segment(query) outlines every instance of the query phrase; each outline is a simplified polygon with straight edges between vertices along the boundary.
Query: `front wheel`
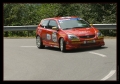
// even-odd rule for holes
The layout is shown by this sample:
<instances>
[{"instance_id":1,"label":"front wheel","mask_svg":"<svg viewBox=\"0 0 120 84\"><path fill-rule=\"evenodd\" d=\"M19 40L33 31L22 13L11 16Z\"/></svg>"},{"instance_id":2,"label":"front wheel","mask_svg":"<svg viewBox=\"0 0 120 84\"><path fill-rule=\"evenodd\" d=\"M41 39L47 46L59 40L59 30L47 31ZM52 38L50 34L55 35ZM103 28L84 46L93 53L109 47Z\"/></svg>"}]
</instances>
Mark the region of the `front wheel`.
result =
<instances>
[{"instance_id":1,"label":"front wheel","mask_svg":"<svg viewBox=\"0 0 120 84\"><path fill-rule=\"evenodd\" d=\"M60 50L63 52L67 51L66 50L66 44L63 38L61 38L60 41Z\"/></svg>"},{"instance_id":2,"label":"front wheel","mask_svg":"<svg viewBox=\"0 0 120 84\"><path fill-rule=\"evenodd\" d=\"M42 40L39 35L38 37L37 35L36 40L36 44L39 49L44 48L45 47L42 42Z\"/></svg>"}]
</instances>

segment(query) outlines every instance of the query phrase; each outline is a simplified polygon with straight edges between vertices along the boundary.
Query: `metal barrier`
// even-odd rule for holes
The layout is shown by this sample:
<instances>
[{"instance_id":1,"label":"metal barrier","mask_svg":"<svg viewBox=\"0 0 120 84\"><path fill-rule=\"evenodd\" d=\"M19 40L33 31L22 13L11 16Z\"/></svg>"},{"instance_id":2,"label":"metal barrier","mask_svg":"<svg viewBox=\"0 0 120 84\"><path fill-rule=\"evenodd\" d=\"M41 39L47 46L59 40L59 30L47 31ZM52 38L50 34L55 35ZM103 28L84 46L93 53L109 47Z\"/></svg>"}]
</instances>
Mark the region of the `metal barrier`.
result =
<instances>
[{"instance_id":1,"label":"metal barrier","mask_svg":"<svg viewBox=\"0 0 120 84\"><path fill-rule=\"evenodd\" d=\"M36 30L36 29L38 25L27 25L25 26L4 26L4 31L25 31L26 30L27 31ZM111 29L111 30L115 29L116 31L116 24L94 24L92 25L98 29L103 30L107 30Z\"/></svg>"},{"instance_id":2,"label":"metal barrier","mask_svg":"<svg viewBox=\"0 0 120 84\"><path fill-rule=\"evenodd\" d=\"M25 31L35 30L37 27L37 25L28 25L26 26L4 26L4 31L24 31L27 30Z\"/></svg>"}]
</instances>

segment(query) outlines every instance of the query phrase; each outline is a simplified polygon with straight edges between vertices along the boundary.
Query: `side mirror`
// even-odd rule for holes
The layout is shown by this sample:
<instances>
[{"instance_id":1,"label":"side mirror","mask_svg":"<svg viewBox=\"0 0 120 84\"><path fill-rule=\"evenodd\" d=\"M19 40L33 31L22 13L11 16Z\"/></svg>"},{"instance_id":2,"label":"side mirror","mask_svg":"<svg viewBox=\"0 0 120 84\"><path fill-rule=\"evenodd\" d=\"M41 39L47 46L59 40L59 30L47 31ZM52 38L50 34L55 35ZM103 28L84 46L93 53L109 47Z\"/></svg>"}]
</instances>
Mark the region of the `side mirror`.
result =
<instances>
[{"instance_id":1,"label":"side mirror","mask_svg":"<svg viewBox=\"0 0 120 84\"><path fill-rule=\"evenodd\" d=\"M52 30L58 30L58 28L56 27L52 27Z\"/></svg>"},{"instance_id":2,"label":"side mirror","mask_svg":"<svg viewBox=\"0 0 120 84\"><path fill-rule=\"evenodd\" d=\"M93 24L90 24L90 26L93 26Z\"/></svg>"}]
</instances>

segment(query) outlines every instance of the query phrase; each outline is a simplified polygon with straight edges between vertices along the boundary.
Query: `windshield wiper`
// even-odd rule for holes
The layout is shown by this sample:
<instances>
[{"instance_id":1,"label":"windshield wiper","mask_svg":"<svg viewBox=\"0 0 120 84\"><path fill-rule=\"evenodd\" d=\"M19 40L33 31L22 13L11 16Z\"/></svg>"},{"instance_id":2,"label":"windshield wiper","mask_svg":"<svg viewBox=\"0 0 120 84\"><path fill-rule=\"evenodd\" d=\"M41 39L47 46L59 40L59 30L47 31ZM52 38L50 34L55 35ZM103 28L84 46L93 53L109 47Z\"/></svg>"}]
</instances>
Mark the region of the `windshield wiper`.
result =
<instances>
[{"instance_id":1,"label":"windshield wiper","mask_svg":"<svg viewBox=\"0 0 120 84\"><path fill-rule=\"evenodd\" d=\"M75 28L84 28L82 27L72 27Z\"/></svg>"},{"instance_id":2,"label":"windshield wiper","mask_svg":"<svg viewBox=\"0 0 120 84\"><path fill-rule=\"evenodd\" d=\"M72 27L75 28L86 28L84 27Z\"/></svg>"},{"instance_id":3,"label":"windshield wiper","mask_svg":"<svg viewBox=\"0 0 120 84\"><path fill-rule=\"evenodd\" d=\"M63 30L69 29L73 29L71 28L64 28Z\"/></svg>"}]
</instances>

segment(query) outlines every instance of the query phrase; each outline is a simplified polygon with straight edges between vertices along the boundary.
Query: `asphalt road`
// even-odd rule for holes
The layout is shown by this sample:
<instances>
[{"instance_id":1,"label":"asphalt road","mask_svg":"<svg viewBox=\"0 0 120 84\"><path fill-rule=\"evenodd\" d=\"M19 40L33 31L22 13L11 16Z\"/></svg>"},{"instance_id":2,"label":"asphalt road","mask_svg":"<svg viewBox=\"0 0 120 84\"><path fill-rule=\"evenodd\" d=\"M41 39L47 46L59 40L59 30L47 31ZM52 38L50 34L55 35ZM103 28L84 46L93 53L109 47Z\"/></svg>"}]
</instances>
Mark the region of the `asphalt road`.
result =
<instances>
[{"instance_id":1,"label":"asphalt road","mask_svg":"<svg viewBox=\"0 0 120 84\"><path fill-rule=\"evenodd\" d=\"M76 50L68 51L66 53L62 53L59 49L55 48L46 47L45 49L39 49L36 47L36 43L35 38L33 39L5 39L4 37L4 45L3 64L3 80L6 81L16 81L20 80L20 81L24 80L29 81L72 81L110 81L108 80L116 81L117 79L117 56L116 39L105 39L105 46L101 47L103 48L84 49L80 49Z\"/></svg>"}]
</instances>

